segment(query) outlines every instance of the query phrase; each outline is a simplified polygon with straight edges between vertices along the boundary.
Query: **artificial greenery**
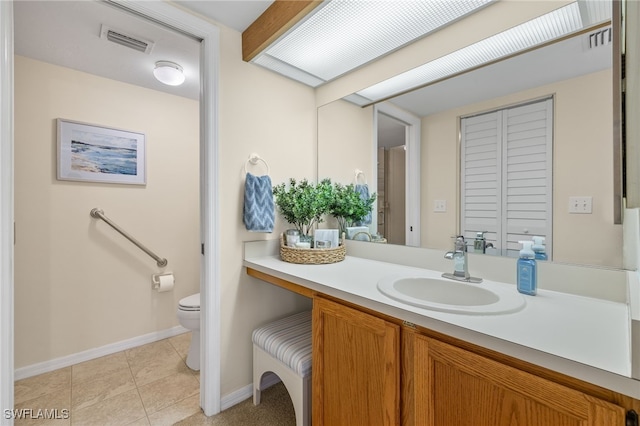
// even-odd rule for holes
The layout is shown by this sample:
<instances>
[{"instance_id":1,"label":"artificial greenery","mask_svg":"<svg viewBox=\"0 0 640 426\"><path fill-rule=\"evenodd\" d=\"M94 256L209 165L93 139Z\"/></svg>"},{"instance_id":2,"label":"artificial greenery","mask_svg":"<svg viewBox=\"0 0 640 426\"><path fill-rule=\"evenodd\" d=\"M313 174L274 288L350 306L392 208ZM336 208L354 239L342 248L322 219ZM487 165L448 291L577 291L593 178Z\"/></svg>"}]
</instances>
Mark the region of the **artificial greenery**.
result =
<instances>
[{"instance_id":1,"label":"artificial greenery","mask_svg":"<svg viewBox=\"0 0 640 426\"><path fill-rule=\"evenodd\" d=\"M273 193L275 198L275 202L284 218L297 229L301 235L309 236L311 230L315 224L323 221L323 216L329 212L329 208L334 198L333 189L330 179L325 179L317 184L311 183L305 178L299 182L290 177L288 187L284 182L273 187Z\"/></svg>"},{"instance_id":2,"label":"artificial greenery","mask_svg":"<svg viewBox=\"0 0 640 426\"><path fill-rule=\"evenodd\" d=\"M337 219L341 233L346 231L346 227L355 225L363 220L372 210L372 206L376 199L376 193L372 193L368 199L363 199L356 190L354 184L344 185L336 183L333 189L333 199L329 208L329 213Z\"/></svg>"}]
</instances>

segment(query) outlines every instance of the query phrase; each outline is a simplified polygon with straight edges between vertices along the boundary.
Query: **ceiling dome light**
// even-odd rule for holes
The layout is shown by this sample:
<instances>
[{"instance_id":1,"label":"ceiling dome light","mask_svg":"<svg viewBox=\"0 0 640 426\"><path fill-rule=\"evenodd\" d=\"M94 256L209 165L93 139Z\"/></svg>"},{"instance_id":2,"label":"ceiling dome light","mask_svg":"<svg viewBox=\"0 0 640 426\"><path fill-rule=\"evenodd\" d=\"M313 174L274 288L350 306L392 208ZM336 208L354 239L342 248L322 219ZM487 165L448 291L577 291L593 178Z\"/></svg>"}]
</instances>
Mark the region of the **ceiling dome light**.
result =
<instances>
[{"instance_id":1,"label":"ceiling dome light","mask_svg":"<svg viewBox=\"0 0 640 426\"><path fill-rule=\"evenodd\" d=\"M167 61L159 61L155 63L155 68L153 72L156 79L161 82L167 85L176 86L181 85L185 81L185 77L183 73L183 68L179 65L173 62Z\"/></svg>"}]
</instances>

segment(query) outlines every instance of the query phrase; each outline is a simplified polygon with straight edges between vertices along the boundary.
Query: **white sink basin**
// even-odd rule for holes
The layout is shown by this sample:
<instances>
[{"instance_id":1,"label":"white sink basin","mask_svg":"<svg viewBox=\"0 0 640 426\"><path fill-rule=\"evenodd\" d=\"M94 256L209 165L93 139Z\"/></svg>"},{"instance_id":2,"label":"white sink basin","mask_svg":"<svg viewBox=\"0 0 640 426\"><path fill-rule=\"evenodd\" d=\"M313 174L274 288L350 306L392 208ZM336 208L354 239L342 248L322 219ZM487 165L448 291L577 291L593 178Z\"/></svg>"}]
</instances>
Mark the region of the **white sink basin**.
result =
<instances>
[{"instance_id":1,"label":"white sink basin","mask_svg":"<svg viewBox=\"0 0 640 426\"><path fill-rule=\"evenodd\" d=\"M423 277L392 276L381 279L377 285L379 291L392 299L418 307L440 311L464 314L482 315L487 314L498 314L514 312L523 308L525 304L525 298L517 292L516 288L504 288L499 285L492 284L486 281L480 284L473 284L437 278Z\"/></svg>"}]
</instances>

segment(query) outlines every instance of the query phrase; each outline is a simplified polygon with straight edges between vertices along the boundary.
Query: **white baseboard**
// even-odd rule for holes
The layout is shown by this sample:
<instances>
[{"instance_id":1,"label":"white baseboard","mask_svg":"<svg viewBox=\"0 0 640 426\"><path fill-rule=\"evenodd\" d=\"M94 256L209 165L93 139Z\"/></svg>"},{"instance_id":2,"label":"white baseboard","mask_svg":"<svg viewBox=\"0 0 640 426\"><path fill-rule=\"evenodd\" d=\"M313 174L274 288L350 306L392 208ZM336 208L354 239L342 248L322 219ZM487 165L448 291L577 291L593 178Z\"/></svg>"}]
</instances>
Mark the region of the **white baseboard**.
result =
<instances>
[{"instance_id":1,"label":"white baseboard","mask_svg":"<svg viewBox=\"0 0 640 426\"><path fill-rule=\"evenodd\" d=\"M176 326L172 328L147 334L74 354L16 369L14 373L15 380L19 380L45 373L122 351L146 344L172 337L190 331L182 326ZM225 410L246 400L253 397L253 385L249 384L222 397L221 402L221 410ZM276 375L272 373L265 373L262 379L262 390L266 389L280 382L280 378Z\"/></svg>"},{"instance_id":2,"label":"white baseboard","mask_svg":"<svg viewBox=\"0 0 640 426\"><path fill-rule=\"evenodd\" d=\"M16 369L14 373L15 380L18 380L49 372L66 367L132 348L164 339L188 332L189 330L181 326L176 326L172 328L151 333L85 351L51 360Z\"/></svg>"},{"instance_id":3,"label":"white baseboard","mask_svg":"<svg viewBox=\"0 0 640 426\"><path fill-rule=\"evenodd\" d=\"M221 402L221 410L225 410L248 399L253 397L253 385L249 384L233 392L222 397ZM262 383L262 390L266 389L280 382L280 378L276 375L272 373L267 373L263 376Z\"/></svg>"}]
</instances>

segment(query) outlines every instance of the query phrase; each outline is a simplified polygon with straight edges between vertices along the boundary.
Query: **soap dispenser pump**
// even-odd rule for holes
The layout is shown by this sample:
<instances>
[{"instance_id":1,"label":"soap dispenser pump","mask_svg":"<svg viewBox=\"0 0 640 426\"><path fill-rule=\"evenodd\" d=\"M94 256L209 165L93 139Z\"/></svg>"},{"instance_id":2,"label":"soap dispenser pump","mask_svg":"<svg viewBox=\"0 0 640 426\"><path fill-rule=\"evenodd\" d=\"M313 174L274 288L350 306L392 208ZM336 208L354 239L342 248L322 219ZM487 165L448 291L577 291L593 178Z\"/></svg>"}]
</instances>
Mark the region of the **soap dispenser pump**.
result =
<instances>
[{"instance_id":1,"label":"soap dispenser pump","mask_svg":"<svg viewBox=\"0 0 640 426\"><path fill-rule=\"evenodd\" d=\"M535 258L535 254L532 249L533 241L520 241L523 247L520 252L520 256L517 262L517 290L521 293L528 295L536 295L537 291L537 267Z\"/></svg>"},{"instance_id":2,"label":"soap dispenser pump","mask_svg":"<svg viewBox=\"0 0 640 426\"><path fill-rule=\"evenodd\" d=\"M545 238L540 236L535 236L531 238L533 242L532 249L535 254L535 259L538 260L547 260L548 258L545 250L545 246L544 244Z\"/></svg>"}]
</instances>

